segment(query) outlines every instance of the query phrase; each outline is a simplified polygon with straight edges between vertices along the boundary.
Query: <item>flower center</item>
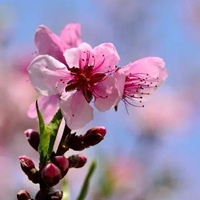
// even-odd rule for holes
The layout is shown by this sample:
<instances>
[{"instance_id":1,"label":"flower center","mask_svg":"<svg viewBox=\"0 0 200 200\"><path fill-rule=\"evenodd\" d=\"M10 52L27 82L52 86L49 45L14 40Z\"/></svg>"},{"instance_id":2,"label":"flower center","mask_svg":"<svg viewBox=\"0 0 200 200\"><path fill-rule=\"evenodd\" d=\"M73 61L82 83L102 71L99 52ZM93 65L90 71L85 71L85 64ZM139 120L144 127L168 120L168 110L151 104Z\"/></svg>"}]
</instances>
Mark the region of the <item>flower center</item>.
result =
<instances>
[{"instance_id":1,"label":"flower center","mask_svg":"<svg viewBox=\"0 0 200 200\"><path fill-rule=\"evenodd\" d=\"M137 107L137 106L142 107L144 106L142 105L141 104L142 102L145 97L145 96L149 96L152 91L156 89L160 81L158 77L157 78L153 78L148 75L150 74L140 73L134 74L130 73L126 78L126 82L124 87L124 91L123 98L125 102L126 103L130 104ZM135 105L130 102L131 100L135 100L134 101L136 104L137 105ZM139 103L139 106L138 104L136 103Z\"/></svg>"},{"instance_id":2,"label":"flower center","mask_svg":"<svg viewBox=\"0 0 200 200\"><path fill-rule=\"evenodd\" d=\"M92 66L86 66L82 69L74 67L70 69L71 74L73 78L68 82L66 88L65 86L65 91L67 92L75 90L80 91L78 90L82 90L82 92L87 102L89 103L94 95L94 86L98 84L98 82L99 82L105 79L106 76L105 73L95 73Z\"/></svg>"}]
</instances>

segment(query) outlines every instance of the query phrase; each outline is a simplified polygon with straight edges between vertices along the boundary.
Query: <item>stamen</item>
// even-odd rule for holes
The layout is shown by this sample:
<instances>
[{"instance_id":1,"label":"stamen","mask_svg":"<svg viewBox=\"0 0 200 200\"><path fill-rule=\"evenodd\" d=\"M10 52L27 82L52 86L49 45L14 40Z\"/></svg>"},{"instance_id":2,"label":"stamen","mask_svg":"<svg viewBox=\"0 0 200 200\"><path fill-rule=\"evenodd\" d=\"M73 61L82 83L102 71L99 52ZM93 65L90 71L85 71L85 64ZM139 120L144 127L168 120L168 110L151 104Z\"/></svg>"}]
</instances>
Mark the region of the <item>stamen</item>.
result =
<instances>
[{"instance_id":1,"label":"stamen","mask_svg":"<svg viewBox=\"0 0 200 200\"><path fill-rule=\"evenodd\" d=\"M138 105L134 104L126 99L121 100L125 103L126 110L128 111L128 109L127 109L129 105L136 107L144 107L144 105ZM140 103L142 103L141 101Z\"/></svg>"},{"instance_id":2,"label":"stamen","mask_svg":"<svg viewBox=\"0 0 200 200\"><path fill-rule=\"evenodd\" d=\"M86 53L86 60L85 67L89 65L90 52L88 50Z\"/></svg>"},{"instance_id":3,"label":"stamen","mask_svg":"<svg viewBox=\"0 0 200 200\"><path fill-rule=\"evenodd\" d=\"M68 79L67 78L63 78L59 80L56 82L56 88L58 88L58 84L60 83L65 84Z\"/></svg>"},{"instance_id":4,"label":"stamen","mask_svg":"<svg viewBox=\"0 0 200 200\"><path fill-rule=\"evenodd\" d=\"M93 64L90 66L94 67L95 65L95 58L93 54L92 56L93 60Z\"/></svg>"},{"instance_id":5,"label":"stamen","mask_svg":"<svg viewBox=\"0 0 200 200\"><path fill-rule=\"evenodd\" d=\"M99 69L103 64L105 61L105 55L104 54L102 55L103 59L102 61L95 69L95 70ZM95 66L95 65L94 64L94 66Z\"/></svg>"},{"instance_id":6,"label":"stamen","mask_svg":"<svg viewBox=\"0 0 200 200\"><path fill-rule=\"evenodd\" d=\"M127 77L126 76L126 81L124 89L123 100L124 101L126 106L129 105L135 106L136 107L144 107L144 105L141 106L141 105L138 106L137 103L142 103L142 100L144 96L146 96L150 95L151 91L151 89L157 88L158 86L157 82L158 83L160 82L159 77L154 78L149 76L149 74L141 73L129 73Z\"/></svg>"}]
</instances>

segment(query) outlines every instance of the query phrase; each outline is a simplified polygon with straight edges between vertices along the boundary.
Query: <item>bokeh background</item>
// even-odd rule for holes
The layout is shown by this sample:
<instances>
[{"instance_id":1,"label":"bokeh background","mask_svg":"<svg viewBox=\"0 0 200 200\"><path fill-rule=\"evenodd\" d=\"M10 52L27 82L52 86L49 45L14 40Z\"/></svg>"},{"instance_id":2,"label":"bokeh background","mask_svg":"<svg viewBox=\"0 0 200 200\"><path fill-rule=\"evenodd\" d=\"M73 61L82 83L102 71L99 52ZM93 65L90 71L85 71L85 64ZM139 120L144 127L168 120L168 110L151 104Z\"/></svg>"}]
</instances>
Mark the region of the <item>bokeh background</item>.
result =
<instances>
[{"instance_id":1,"label":"bokeh background","mask_svg":"<svg viewBox=\"0 0 200 200\"><path fill-rule=\"evenodd\" d=\"M71 200L75 199L81 186L89 164L95 158L99 164L93 180L87 200L119 199L124 200L200 200L200 194L200 102L200 0L194 0L154 0L150 1L146 0L60 0L37 0L33 1L21 0L6 1L0 0L0 178L0 199L16 199L16 193L21 189L28 189L33 196L38 189L38 185L32 185L21 171L18 160L19 156L24 154L32 158L37 162L37 153L29 147L23 132L28 128L37 128L37 122L28 118L27 113L28 107L36 99L37 94L29 83L26 68L34 57L35 49L33 40L36 28L41 24L48 26L52 31L58 34L67 23L76 22L80 23L82 28L82 40L94 46L104 42L112 42L116 47L121 58L120 67L139 58L149 56L161 56L165 61L169 76L164 84L145 104L145 108L129 107L127 112L124 105L120 103L118 112L111 110L105 113L95 112L95 120L78 132L83 133L89 128L96 125L102 125L106 127L108 132L103 142L93 148L85 150L83 153L88 156L88 163L84 168L70 171L68 176L69 188L71 192Z\"/></svg>"}]
</instances>

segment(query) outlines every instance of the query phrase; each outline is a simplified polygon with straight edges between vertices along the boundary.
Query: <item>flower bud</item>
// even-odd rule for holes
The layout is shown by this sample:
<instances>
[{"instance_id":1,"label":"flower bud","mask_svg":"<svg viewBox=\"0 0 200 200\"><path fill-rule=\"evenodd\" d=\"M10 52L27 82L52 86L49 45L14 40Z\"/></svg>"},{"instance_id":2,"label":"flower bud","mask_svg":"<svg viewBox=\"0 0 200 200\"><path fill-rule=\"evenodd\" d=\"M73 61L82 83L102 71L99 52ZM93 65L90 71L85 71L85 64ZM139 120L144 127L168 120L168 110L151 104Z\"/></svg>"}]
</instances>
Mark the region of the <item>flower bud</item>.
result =
<instances>
[{"instance_id":1,"label":"flower bud","mask_svg":"<svg viewBox=\"0 0 200 200\"><path fill-rule=\"evenodd\" d=\"M72 149L76 151L80 151L84 149L85 149L85 145L83 140L83 136L82 135L78 136L74 134L70 134L67 139L67 146L71 149Z\"/></svg>"},{"instance_id":2,"label":"flower bud","mask_svg":"<svg viewBox=\"0 0 200 200\"><path fill-rule=\"evenodd\" d=\"M56 156L53 158L53 162L60 170L63 178L67 173L69 168L69 162L67 158L63 156Z\"/></svg>"},{"instance_id":3,"label":"flower bud","mask_svg":"<svg viewBox=\"0 0 200 200\"><path fill-rule=\"evenodd\" d=\"M49 192L48 197L49 200L61 200L63 196L63 192L60 190L55 190L57 191L53 191Z\"/></svg>"},{"instance_id":4,"label":"flower bud","mask_svg":"<svg viewBox=\"0 0 200 200\"><path fill-rule=\"evenodd\" d=\"M83 136L83 140L86 148L87 147L93 146L97 144L103 140L106 133L106 131L105 127L101 126L100 127L96 127L92 128L86 132L87 133Z\"/></svg>"},{"instance_id":5,"label":"flower bud","mask_svg":"<svg viewBox=\"0 0 200 200\"><path fill-rule=\"evenodd\" d=\"M28 130L24 131L24 135L25 134L30 145L37 151L38 151L38 148L40 140L40 136L38 132L32 129L26 129Z\"/></svg>"},{"instance_id":6,"label":"flower bud","mask_svg":"<svg viewBox=\"0 0 200 200\"><path fill-rule=\"evenodd\" d=\"M55 165L52 163L48 163L43 169L41 173L43 181L48 185L51 186L53 186L57 184L61 178L62 178L60 169Z\"/></svg>"},{"instance_id":7,"label":"flower bud","mask_svg":"<svg viewBox=\"0 0 200 200\"><path fill-rule=\"evenodd\" d=\"M32 160L26 156L20 156L19 158L21 166L22 169L24 173L28 176L29 180L30 180L34 183L39 183L40 181L40 177L39 173L35 167L35 166Z\"/></svg>"},{"instance_id":8,"label":"flower bud","mask_svg":"<svg viewBox=\"0 0 200 200\"><path fill-rule=\"evenodd\" d=\"M17 199L20 200L31 200L31 198L29 192L25 190L20 190L17 194Z\"/></svg>"},{"instance_id":9,"label":"flower bud","mask_svg":"<svg viewBox=\"0 0 200 200\"><path fill-rule=\"evenodd\" d=\"M80 168L84 166L87 161L87 158L83 155L79 154L77 155L73 155L69 157L68 158L69 164L69 168Z\"/></svg>"}]
</instances>

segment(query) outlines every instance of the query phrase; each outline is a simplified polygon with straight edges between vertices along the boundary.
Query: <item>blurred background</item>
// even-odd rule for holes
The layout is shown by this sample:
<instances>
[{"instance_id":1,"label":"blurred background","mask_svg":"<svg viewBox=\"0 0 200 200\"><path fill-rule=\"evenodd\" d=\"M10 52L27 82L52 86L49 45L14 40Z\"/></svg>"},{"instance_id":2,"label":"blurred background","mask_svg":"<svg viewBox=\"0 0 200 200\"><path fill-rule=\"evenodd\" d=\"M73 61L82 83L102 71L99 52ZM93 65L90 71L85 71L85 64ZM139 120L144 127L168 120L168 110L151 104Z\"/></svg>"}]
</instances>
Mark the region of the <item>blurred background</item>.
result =
<instances>
[{"instance_id":1,"label":"blurred background","mask_svg":"<svg viewBox=\"0 0 200 200\"><path fill-rule=\"evenodd\" d=\"M84 168L71 170L68 176L69 186L72 200L77 196L90 162L95 158L99 166L92 180L88 200L102 200L106 199L113 200L119 199L124 200L200 200L200 192L200 108L200 0L170 0L166 1L156 0L151 1L145 0L103 0L99 1L89 0L80 1L76 0L59 0L55 1L45 0L25 1L27 0L16 1L0 0L0 164L0 199L16 199L16 193L21 189L28 189L33 196L39 187L30 183L20 168L18 157L25 154L37 161L37 153L29 147L23 132L29 128L37 128L37 121L27 118L27 111L30 104L36 99L37 94L29 83L26 69L35 54L34 39L34 32L41 23L47 26L58 35L66 24L76 22L80 23L82 28L82 40L91 44L93 47L104 42L112 42L116 47L121 59L119 66L122 66L137 59L148 56L161 56L165 61L169 76L164 84L145 104L145 108L128 107L128 114L123 103L119 105L118 113L111 110L105 113L95 112L95 120L82 130L80 130L80 134L85 132L89 128L96 125L101 125L107 127L107 134L104 141L98 145L83 152L88 158L88 164Z\"/></svg>"}]
</instances>

